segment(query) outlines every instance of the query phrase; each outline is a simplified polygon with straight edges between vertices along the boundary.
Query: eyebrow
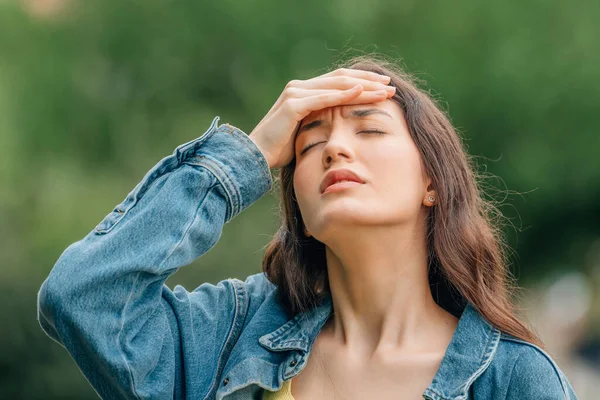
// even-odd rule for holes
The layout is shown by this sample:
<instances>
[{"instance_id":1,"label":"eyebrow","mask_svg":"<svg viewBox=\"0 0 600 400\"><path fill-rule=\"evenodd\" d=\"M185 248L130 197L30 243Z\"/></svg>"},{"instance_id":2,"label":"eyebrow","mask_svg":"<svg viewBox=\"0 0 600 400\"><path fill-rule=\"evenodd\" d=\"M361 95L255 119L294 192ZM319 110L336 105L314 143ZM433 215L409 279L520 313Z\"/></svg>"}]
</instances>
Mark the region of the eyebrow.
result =
<instances>
[{"instance_id":1,"label":"eyebrow","mask_svg":"<svg viewBox=\"0 0 600 400\"><path fill-rule=\"evenodd\" d=\"M370 115L377 114L384 115L388 117L393 119L393 117L387 112L381 109L377 108L371 108L367 109L360 109L354 110L350 113L350 117L357 118L362 118ZM301 127L296 136L297 137L304 132L322 125L324 121L322 120L315 120Z\"/></svg>"}]
</instances>

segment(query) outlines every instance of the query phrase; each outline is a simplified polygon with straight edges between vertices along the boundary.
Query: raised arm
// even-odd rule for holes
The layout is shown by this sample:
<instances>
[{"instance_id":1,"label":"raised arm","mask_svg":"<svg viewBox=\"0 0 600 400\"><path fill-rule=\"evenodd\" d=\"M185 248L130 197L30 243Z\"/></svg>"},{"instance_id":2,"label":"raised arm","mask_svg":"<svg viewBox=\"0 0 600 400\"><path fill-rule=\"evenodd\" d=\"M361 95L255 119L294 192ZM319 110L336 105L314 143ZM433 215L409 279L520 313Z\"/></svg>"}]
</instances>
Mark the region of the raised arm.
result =
<instances>
[{"instance_id":1,"label":"raised arm","mask_svg":"<svg viewBox=\"0 0 600 400\"><path fill-rule=\"evenodd\" d=\"M206 394L197 391L210 386L223 359L236 322L236 294L233 281L227 280L215 285L205 283L191 293L178 286L172 292L163 282L180 267L189 264L216 244L221 234L223 225L269 190L272 182L268 164L258 147L244 133L229 125L217 126L218 116L204 135L177 148L174 153L158 162L124 200L81 240L69 246L60 257L42 285L38 295L38 318L43 330L66 348L96 391L104 398L156 399L201 398ZM193 386L184 380L189 370L208 382L195 382Z\"/></svg>"},{"instance_id":2,"label":"raised arm","mask_svg":"<svg viewBox=\"0 0 600 400\"><path fill-rule=\"evenodd\" d=\"M103 398L154 399L207 398L216 391L217 380L232 347L243 328L245 308L244 288L236 280L224 280L215 285L204 283L191 293L179 286L172 291L163 283L180 267L189 264L216 244L226 223L268 191L272 184L270 168L284 167L295 158L295 130L302 119L313 111L342 104L370 103L392 97L394 90L383 84L390 79L367 71L340 69L306 81L292 80L266 115L249 136L228 124L217 127L218 117L203 136L178 147L172 155L163 159L151 169L133 191L86 236L65 249L38 293L38 319L44 331L67 349L91 384Z\"/></svg>"}]
</instances>

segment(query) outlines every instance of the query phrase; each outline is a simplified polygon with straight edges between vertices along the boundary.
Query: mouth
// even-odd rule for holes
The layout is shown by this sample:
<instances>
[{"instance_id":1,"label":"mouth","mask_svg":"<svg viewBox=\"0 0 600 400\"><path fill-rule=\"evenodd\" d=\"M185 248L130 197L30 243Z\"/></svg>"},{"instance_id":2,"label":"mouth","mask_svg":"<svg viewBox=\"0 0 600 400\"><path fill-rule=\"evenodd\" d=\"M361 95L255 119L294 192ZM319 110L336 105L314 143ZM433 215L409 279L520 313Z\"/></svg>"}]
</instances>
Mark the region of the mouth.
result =
<instances>
[{"instance_id":1,"label":"mouth","mask_svg":"<svg viewBox=\"0 0 600 400\"><path fill-rule=\"evenodd\" d=\"M357 185L363 184L365 183L357 174L352 171L348 169L339 169L335 170L332 170L327 173L323 179L321 184L320 189L321 194L342 190L348 188L354 187Z\"/></svg>"},{"instance_id":2,"label":"mouth","mask_svg":"<svg viewBox=\"0 0 600 400\"><path fill-rule=\"evenodd\" d=\"M351 188L363 184L358 182L352 181L347 181L343 180L345 181L339 181L330 185L323 191L322 195L329 193L336 192Z\"/></svg>"}]
</instances>

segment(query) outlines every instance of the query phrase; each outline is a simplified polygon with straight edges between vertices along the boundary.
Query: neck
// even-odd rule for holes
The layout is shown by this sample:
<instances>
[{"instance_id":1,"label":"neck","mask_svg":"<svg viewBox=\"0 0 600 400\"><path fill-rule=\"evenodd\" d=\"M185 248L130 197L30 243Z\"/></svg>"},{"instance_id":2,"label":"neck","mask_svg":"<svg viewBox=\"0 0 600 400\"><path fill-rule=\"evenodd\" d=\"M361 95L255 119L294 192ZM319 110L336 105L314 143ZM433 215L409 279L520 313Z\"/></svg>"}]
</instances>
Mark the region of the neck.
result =
<instances>
[{"instance_id":1,"label":"neck","mask_svg":"<svg viewBox=\"0 0 600 400\"><path fill-rule=\"evenodd\" d=\"M384 354L390 350L405 350L409 352L432 352L432 342L439 341L441 324L448 329L446 336L451 336L456 324L455 318L438 306L433 299L429 286L427 268L428 259L425 235L416 229L396 226L358 228L347 229L351 234L338 236L325 247L334 314L325 328L334 340L358 358L369 359L378 353ZM447 342L443 342L438 350L444 351Z\"/></svg>"}]
</instances>

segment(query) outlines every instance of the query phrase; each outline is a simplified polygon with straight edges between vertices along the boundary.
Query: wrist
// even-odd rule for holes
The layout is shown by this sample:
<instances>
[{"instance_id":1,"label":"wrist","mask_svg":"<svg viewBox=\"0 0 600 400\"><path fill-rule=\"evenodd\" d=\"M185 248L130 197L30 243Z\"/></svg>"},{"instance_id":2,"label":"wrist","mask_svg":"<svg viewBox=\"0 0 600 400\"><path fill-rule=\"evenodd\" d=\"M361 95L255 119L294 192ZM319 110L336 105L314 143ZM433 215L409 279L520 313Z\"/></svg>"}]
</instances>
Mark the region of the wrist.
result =
<instances>
[{"instance_id":1,"label":"wrist","mask_svg":"<svg viewBox=\"0 0 600 400\"><path fill-rule=\"evenodd\" d=\"M267 162L268 165L271 170L273 167L273 163L268 152L264 149L264 145L261 142L259 137L253 133L247 136L252 140Z\"/></svg>"}]
</instances>

